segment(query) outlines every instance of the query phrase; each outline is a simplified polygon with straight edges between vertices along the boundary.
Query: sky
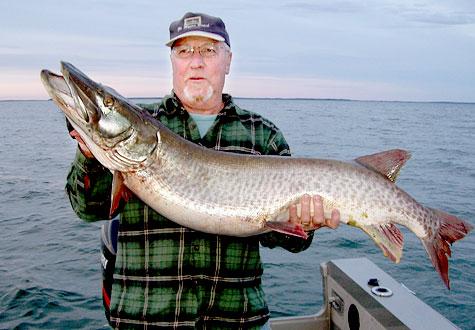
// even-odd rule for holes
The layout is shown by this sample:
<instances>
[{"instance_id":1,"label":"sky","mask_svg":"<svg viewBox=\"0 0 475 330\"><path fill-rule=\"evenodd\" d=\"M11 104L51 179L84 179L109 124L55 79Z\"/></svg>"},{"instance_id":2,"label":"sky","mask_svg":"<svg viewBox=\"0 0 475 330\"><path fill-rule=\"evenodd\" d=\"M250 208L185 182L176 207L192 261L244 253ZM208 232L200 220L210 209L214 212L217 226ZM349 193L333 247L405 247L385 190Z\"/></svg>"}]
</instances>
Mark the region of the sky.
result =
<instances>
[{"instance_id":1,"label":"sky","mask_svg":"<svg viewBox=\"0 0 475 330\"><path fill-rule=\"evenodd\" d=\"M165 44L169 36L168 25L188 11L202 12L221 17L225 22L231 41L233 60L224 91L237 97L318 98L401 101L434 101L475 102L475 1L471 0L336 0L294 1L286 0L220 1L70 0L0 0L0 100L23 99L48 99L47 95L40 81L39 74L42 68L58 72L60 60L70 62L95 80L112 87L127 97L160 97L171 92L171 69L169 51Z\"/></svg>"}]
</instances>

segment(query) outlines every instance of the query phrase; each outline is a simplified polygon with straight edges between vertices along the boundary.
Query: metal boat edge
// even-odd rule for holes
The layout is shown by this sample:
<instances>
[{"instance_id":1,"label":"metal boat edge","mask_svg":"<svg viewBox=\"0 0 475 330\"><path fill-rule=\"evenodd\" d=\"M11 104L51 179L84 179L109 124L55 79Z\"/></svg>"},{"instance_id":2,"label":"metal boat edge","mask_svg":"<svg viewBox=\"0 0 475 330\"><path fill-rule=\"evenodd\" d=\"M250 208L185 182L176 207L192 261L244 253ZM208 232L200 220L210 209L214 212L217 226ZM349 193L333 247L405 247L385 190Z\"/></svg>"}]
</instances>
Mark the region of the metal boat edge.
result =
<instances>
[{"instance_id":1,"label":"metal boat edge","mask_svg":"<svg viewBox=\"0 0 475 330\"><path fill-rule=\"evenodd\" d=\"M304 316L271 318L270 323L272 330L287 330L334 329L339 330L376 329L459 329L459 328L420 299L411 291L377 266L367 258L351 258L347 259L337 259L322 263L320 266L324 296L324 303L320 311L316 314Z\"/></svg>"}]
</instances>

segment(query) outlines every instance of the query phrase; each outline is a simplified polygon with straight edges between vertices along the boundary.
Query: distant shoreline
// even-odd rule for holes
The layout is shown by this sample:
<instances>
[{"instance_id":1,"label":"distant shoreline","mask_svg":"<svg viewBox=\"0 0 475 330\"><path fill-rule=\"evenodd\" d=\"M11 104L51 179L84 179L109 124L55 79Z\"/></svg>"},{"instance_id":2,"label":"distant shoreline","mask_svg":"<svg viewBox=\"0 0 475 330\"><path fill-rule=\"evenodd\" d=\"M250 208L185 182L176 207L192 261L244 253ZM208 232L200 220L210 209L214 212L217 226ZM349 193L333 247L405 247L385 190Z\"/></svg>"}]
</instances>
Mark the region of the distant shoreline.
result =
<instances>
[{"instance_id":1,"label":"distant shoreline","mask_svg":"<svg viewBox=\"0 0 475 330\"><path fill-rule=\"evenodd\" d=\"M321 101L344 102L376 102L399 103L425 103L448 104L475 104L475 101L422 101L400 100L361 100L357 99L335 98L296 98L274 97L232 97L236 100L244 99L245 100L268 100L307 101ZM0 100L0 102L32 102L51 101L51 99L7 99L3 100ZM128 97L129 99L134 100L140 99L143 100L150 100L161 99L164 97L149 97L151 96L143 97L137 97Z\"/></svg>"}]
</instances>

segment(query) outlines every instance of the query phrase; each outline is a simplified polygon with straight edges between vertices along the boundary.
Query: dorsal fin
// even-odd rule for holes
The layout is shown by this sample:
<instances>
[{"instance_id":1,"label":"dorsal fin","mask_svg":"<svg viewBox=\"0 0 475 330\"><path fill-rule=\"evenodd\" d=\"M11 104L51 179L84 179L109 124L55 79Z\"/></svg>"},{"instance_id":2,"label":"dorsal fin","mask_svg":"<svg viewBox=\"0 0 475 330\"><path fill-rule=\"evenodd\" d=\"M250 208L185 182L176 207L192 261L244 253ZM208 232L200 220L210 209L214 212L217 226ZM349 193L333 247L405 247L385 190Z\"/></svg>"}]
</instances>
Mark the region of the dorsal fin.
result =
<instances>
[{"instance_id":1,"label":"dorsal fin","mask_svg":"<svg viewBox=\"0 0 475 330\"><path fill-rule=\"evenodd\" d=\"M382 175L390 180L390 181L395 182L402 166L411 158L410 152L400 149L394 149L390 150L374 154L360 157L354 160L358 163Z\"/></svg>"}]
</instances>

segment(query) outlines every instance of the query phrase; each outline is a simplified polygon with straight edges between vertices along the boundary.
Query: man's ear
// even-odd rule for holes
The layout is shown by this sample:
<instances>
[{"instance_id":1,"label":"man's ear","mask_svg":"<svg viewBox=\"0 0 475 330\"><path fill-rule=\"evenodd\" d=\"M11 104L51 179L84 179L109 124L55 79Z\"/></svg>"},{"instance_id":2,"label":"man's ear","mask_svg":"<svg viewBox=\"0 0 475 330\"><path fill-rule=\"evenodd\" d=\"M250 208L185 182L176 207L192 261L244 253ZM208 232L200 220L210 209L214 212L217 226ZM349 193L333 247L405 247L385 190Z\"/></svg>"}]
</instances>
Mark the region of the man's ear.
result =
<instances>
[{"instance_id":1,"label":"man's ear","mask_svg":"<svg viewBox=\"0 0 475 330\"><path fill-rule=\"evenodd\" d=\"M225 73L228 74L229 74L230 70L230 68L232 57L232 53L230 50L227 55L228 55L228 60L226 65L226 69Z\"/></svg>"}]
</instances>

